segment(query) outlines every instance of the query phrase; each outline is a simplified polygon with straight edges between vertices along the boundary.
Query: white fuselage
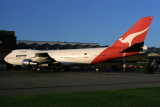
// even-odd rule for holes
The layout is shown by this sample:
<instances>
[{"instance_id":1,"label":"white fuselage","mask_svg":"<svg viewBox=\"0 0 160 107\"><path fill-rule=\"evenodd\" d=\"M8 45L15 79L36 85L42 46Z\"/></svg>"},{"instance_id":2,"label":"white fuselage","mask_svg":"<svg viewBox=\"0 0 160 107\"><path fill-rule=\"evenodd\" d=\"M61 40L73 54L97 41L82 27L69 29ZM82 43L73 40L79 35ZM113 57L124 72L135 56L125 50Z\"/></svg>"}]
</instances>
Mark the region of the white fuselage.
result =
<instances>
[{"instance_id":1,"label":"white fuselage","mask_svg":"<svg viewBox=\"0 0 160 107\"><path fill-rule=\"evenodd\" d=\"M107 48L92 48L88 49L76 49L62 50L50 51L48 52L49 56L58 62L62 63L63 64L72 64L76 63L81 64L90 64L100 53L106 49Z\"/></svg>"},{"instance_id":2,"label":"white fuselage","mask_svg":"<svg viewBox=\"0 0 160 107\"><path fill-rule=\"evenodd\" d=\"M9 63L15 65L22 65L22 61L25 59L32 59L32 61L36 61L38 62L43 59L41 59L36 57L35 54L38 53L48 53L49 56L57 62L59 62L66 65L71 64L90 64L100 53L106 49L107 48L89 48L85 49L75 49L59 50L54 50L42 51L38 50L24 49L14 50L5 57L4 60Z\"/></svg>"}]
</instances>

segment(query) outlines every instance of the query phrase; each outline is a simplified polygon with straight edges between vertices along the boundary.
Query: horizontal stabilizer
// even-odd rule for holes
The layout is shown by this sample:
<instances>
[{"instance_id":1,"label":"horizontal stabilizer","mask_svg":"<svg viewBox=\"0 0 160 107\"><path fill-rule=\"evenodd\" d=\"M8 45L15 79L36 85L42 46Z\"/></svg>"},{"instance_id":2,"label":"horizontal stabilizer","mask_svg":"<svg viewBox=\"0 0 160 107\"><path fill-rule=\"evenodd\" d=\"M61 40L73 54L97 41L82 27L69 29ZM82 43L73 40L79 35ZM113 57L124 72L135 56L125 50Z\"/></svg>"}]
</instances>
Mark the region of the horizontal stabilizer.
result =
<instances>
[{"instance_id":1,"label":"horizontal stabilizer","mask_svg":"<svg viewBox=\"0 0 160 107\"><path fill-rule=\"evenodd\" d=\"M144 42L139 42L141 43L137 43L131 46L120 52L121 53L135 52L139 52L143 50L143 48Z\"/></svg>"}]
</instances>

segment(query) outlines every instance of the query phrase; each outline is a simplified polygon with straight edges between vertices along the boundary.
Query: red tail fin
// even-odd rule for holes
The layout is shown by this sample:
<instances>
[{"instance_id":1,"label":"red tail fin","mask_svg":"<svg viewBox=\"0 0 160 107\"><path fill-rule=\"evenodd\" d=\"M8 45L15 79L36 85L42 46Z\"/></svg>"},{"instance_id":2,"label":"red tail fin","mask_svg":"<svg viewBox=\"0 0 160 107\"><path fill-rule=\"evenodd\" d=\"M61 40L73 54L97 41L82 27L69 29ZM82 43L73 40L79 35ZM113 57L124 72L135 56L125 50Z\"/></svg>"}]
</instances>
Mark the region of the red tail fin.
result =
<instances>
[{"instance_id":1,"label":"red tail fin","mask_svg":"<svg viewBox=\"0 0 160 107\"><path fill-rule=\"evenodd\" d=\"M144 40L146 36L147 32L149 28L153 17L144 17L142 18L134 25L118 40L110 47L128 47L137 43L144 42Z\"/></svg>"},{"instance_id":2,"label":"red tail fin","mask_svg":"<svg viewBox=\"0 0 160 107\"><path fill-rule=\"evenodd\" d=\"M142 46L143 48L143 43L146 36L147 32L149 28L153 17L144 17L142 18L133 26L118 40L114 43L111 47L107 48L103 51L91 62L92 64L101 62L115 59L120 58L127 56L136 55L134 54L139 54L139 52L141 48Z\"/></svg>"}]
</instances>

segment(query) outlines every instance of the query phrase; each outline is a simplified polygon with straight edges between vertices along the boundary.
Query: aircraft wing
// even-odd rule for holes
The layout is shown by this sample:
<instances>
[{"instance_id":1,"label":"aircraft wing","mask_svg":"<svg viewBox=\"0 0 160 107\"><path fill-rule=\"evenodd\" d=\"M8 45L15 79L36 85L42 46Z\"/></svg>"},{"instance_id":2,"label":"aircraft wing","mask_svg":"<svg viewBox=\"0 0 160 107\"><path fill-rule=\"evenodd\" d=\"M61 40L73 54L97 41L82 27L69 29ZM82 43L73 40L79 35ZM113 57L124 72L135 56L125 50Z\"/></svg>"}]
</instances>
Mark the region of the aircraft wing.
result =
<instances>
[{"instance_id":1,"label":"aircraft wing","mask_svg":"<svg viewBox=\"0 0 160 107\"><path fill-rule=\"evenodd\" d=\"M53 61L54 63L55 60L51 58L48 54L49 53L35 53L35 57L29 58L33 61L37 61L35 62L43 63Z\"/></svg>"}]
</instances>

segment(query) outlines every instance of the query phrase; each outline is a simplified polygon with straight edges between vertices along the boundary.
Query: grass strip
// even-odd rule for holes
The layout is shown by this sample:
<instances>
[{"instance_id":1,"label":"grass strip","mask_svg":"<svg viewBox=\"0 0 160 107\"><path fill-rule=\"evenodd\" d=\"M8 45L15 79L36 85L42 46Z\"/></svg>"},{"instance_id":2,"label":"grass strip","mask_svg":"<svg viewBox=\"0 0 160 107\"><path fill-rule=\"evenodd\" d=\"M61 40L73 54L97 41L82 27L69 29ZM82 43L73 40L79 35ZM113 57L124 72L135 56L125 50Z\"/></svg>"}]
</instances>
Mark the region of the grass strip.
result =
<instances>
[{"instance_id":1,"label":"grass strip","mask_svg":"<svg viewBox=\"0 0 160 107\"><path fill-rule=\"evenodd\" d=\"M17 96L0 96L0 106L3 107L149 107L153 106L154 107L160 107L160 87L153 87L151 88L129 89L111 90L102 91L86 92L81 92L65 93L61 93L45 95L35 95Z\"/></svg>"}]
</instances>

